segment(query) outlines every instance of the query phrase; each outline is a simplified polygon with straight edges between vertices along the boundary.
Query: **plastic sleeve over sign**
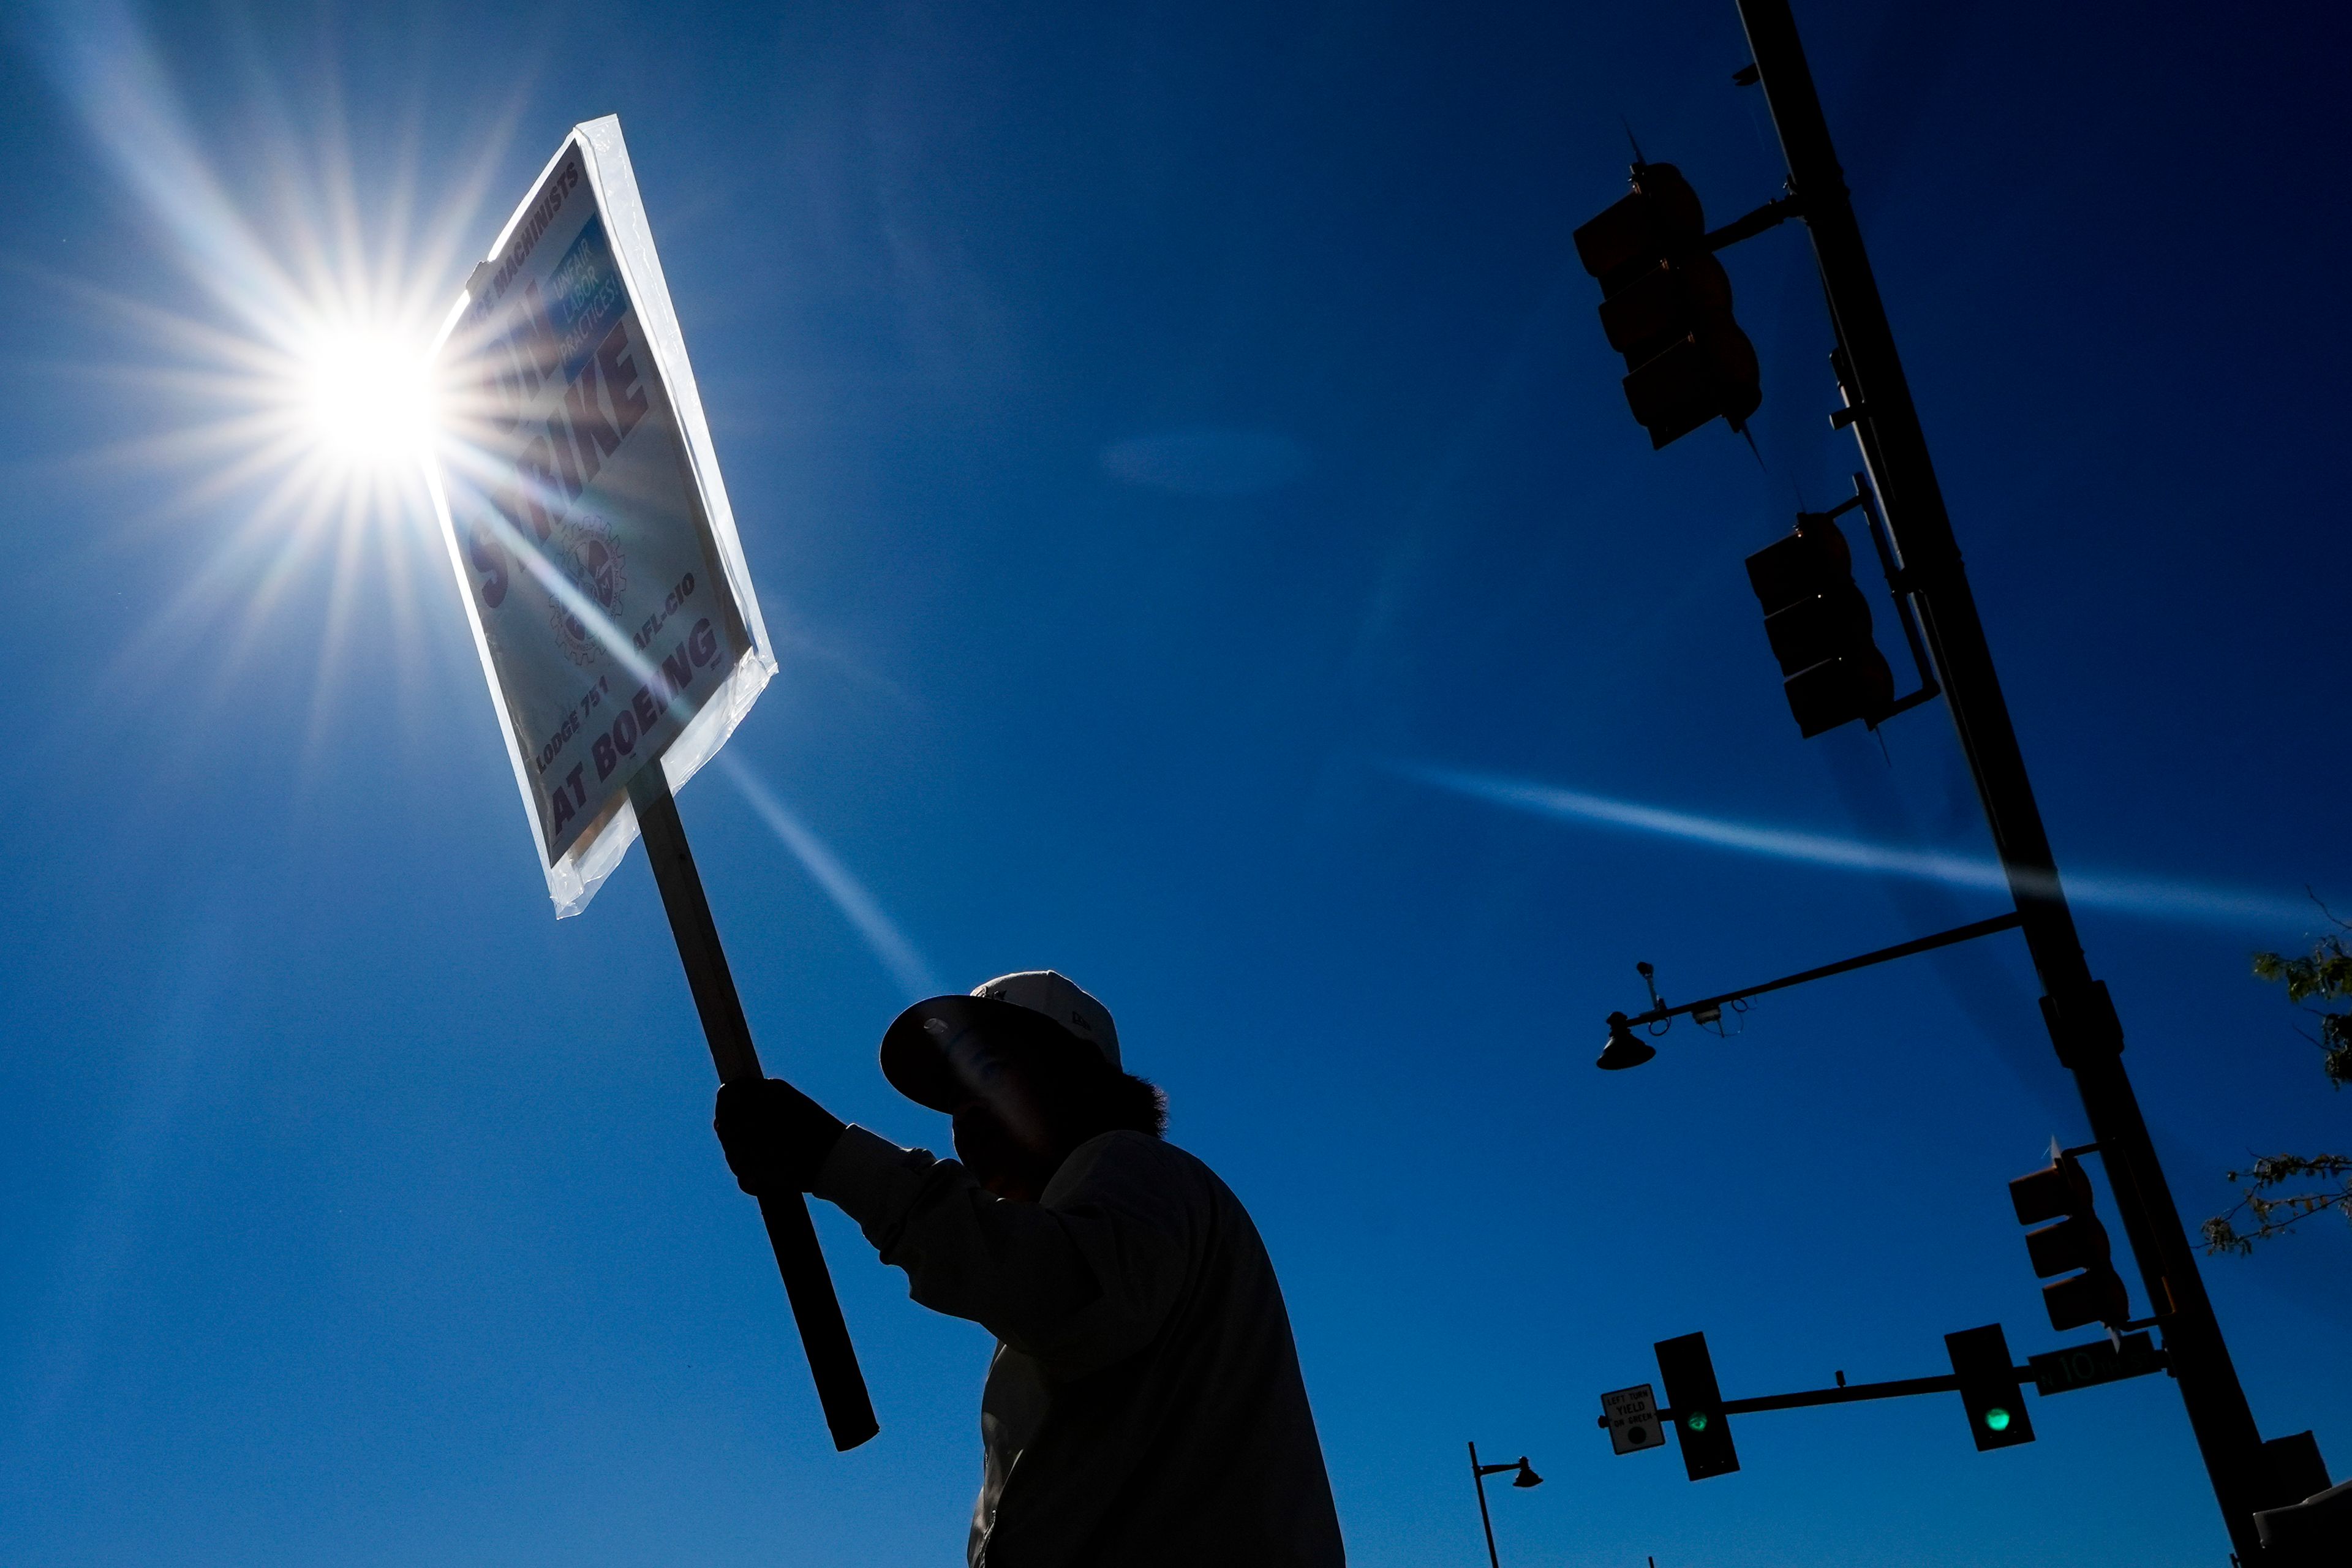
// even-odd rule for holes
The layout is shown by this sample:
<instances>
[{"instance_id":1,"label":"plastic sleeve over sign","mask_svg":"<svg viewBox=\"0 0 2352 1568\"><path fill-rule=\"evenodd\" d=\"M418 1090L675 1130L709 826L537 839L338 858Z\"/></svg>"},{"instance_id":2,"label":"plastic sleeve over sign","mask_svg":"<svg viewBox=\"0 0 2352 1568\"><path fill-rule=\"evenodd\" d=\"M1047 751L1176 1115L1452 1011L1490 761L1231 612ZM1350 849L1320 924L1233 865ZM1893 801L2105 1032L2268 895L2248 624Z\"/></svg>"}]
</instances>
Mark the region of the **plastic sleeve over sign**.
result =
<instances>
[{"instance_id":1,"label":"plastic sleeve over sign","mask_svg":"<svg viewBox=\"0 0 2352 1568\"><path fill-rule=\"evenodd\" d=\"M657 761L676 791L720 749L776 669L688 360L615 116L576 126L514 214L451 313L437 347L453 409L430 472L430 489L558 918L582 910L638 834L627 782Z\"/></svg>"}]
</instances>

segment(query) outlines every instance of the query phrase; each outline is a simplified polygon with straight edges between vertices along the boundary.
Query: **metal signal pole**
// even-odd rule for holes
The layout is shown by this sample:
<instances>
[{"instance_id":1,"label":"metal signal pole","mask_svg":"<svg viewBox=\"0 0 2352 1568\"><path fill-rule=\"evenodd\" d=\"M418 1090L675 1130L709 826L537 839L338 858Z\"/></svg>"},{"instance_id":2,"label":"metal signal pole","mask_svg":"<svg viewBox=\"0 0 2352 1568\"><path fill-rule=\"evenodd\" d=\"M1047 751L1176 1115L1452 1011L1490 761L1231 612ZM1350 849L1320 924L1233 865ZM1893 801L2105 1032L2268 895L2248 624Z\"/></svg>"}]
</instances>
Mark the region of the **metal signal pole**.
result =
<instances>
[{"instance_id":1,"label":"metal signal pole","mask_svg":"<svg viewBox=\"0 0 2352 1568\"><path fill-rule=\"evenodd\" d=\"M2123 1033L2105 984L2093 976L2078 939L1911 395L1787 0L1736 0L1790 171L1790 190L1810 231L1838 343L1837 367L1852 425L1903 561L1901 586L1916 596L1927 640L2044 991L2040 1006L2061 1063L2072 1070L2238 1560L2250 1565L2263 1560L2253 1512L2301 1500L2288 1455L2270 1465L2122 1061Z\"/></svg>"}]
</instances>

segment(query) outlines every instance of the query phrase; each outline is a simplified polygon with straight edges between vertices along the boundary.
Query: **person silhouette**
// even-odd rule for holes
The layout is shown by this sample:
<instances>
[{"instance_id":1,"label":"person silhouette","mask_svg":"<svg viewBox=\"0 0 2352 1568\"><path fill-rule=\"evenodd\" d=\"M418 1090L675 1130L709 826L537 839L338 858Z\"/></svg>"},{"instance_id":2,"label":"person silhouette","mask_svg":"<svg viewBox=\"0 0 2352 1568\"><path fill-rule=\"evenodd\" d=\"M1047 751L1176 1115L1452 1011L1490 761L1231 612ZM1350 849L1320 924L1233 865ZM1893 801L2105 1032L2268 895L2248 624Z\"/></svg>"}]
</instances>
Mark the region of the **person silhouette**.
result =
<instances>
[{"instance_id":1,"label":"person silhouette","mask_svg":"<svg viewBox=\"0 0 2352 1568\"><path fill-rule=\"evenodd\" d=\"M997 1339L982 1397L982 1478L966 1547L970 1568L1234 1563L1336 1568L1345 1561L1338 1519L1284 1301L1268 1253L1241 1202L1203 1163L1165 1141L1166 1100L1152 1084L1125 1071L1109 1011L1059 973L1031 970L914 1005L891 1023L879 1049L885 1078L911 1100L951 1115L957 1160L941 1160L843 1122L781 1079L723 1086L713 1121L730 1169L747 1194L807 1191L843 1208L888 1264L905 1270L914 1301L987 1328Z\"/></svg>"}]
</instances>

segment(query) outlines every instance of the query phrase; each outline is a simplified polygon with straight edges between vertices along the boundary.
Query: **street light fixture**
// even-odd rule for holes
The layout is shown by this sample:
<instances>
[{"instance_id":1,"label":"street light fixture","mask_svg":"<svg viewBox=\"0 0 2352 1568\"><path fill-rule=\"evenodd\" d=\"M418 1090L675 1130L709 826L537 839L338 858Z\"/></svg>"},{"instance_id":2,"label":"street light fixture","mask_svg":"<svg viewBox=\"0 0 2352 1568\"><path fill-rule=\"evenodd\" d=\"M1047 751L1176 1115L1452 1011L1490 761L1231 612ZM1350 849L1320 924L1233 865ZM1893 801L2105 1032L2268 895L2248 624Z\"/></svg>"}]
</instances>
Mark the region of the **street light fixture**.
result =
<instances>
[{"instance_id":1,"label":"street light fixture","mask_svg":"<svg viewBox=\"0 0 2352 1568\"><path fill-rule=\"evenodd\" d=\"M1526 1457L1522 1456L1515 1461L1486 1465L1480 1465L1473 1441L1467 1446L1490 1561L1490 1568L1499 1568L1489 1513L1484 1489L1484 1479L1489 1475L1516 1470L1511 1485L1517 1489L1529 1489L1541 1484L1541 1479L1531 1468Z\"/></svg>"},{"instance_id":2,"label":"street light fixture","mask_svg":"<svg viewBox=\"0 0 2352 1568\"><path fill-rule=\"evenodd\" d=\"M1595 1062L1601 1070L1622 1070L1646 1063L1657 1055L1655 1048L1633 1035L1627 1016L1621 1012L1612 1012L1608 1018L1609 1032L1604 1048Z\"/></svg>"}]
</instances>

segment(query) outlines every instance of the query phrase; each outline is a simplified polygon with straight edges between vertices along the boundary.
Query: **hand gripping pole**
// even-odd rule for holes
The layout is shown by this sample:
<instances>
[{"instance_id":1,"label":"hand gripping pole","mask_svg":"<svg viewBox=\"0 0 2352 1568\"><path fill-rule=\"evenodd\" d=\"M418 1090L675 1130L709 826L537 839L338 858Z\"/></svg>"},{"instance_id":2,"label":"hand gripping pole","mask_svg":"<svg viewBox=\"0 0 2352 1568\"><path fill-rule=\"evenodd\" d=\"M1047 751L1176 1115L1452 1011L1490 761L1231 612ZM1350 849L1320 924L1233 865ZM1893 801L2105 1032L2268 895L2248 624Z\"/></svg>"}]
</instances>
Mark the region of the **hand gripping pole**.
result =
<instances>
[{"instance_id":1,"label":"hand gripping pole","mask_svg":"<svg viewBox=\"0 0 2352 1568\"><path fill-rule=\"evenodd\" d=\"M639 770L629 786L632 805L721 1083L755 1082L764 1077L664 769L657 760ZM879 1427L803 1194L793 1193L761 1196L759 1204L835 1448L845 1451L875 1436Z\"/></svg>"}]
</instances>

